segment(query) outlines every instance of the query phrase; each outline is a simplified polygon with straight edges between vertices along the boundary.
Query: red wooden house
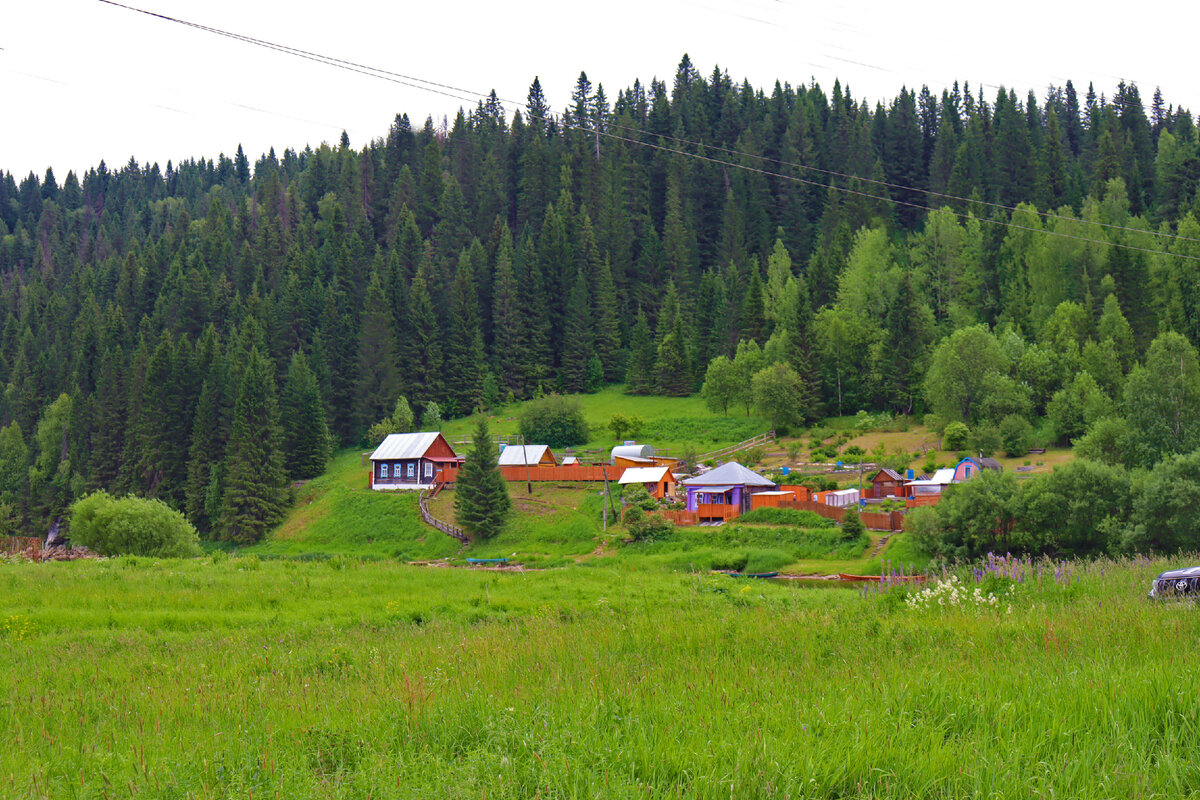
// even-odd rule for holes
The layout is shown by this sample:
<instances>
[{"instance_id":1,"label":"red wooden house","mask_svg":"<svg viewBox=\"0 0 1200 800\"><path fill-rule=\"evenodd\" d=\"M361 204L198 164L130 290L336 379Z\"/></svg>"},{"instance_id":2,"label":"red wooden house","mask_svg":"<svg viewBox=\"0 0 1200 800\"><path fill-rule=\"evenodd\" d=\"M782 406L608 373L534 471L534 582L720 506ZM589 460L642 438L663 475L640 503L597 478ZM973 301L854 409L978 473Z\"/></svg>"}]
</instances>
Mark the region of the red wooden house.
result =
<instances>
[{"instance_id":1,"label":"red wooden house","mask_svg":"<svg viewBox=\"0 0 1200 800\"><path fill-rule=\"evenodd\" d=\"M376 490L429 489L439 479L444 482L453 482L464 459L456 454L440 432L420 432L389 435L370 456L372 468L371 487Z\"/></svg>"}]
</instances>

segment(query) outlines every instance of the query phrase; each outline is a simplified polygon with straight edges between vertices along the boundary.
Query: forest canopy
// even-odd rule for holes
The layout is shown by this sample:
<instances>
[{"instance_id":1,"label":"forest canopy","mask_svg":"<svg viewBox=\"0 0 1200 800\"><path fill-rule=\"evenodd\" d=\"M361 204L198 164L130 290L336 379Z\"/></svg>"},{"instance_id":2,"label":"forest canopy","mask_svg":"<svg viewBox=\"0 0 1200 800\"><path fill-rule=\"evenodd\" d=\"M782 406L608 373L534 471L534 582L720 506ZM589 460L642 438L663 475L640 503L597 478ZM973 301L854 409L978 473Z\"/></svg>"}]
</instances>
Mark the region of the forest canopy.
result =
<instances>
[{"instance_id":1,"label":"forest canopy","mask_svg":"<svg viewBox=\"0 0 1200 800\"><path fill-rule=\"evenodd\" d=\"M1121 430L1146 433L1140 466L1182 448L1128 397L1200 343L1200 150L1194 118L1154 93L1148 112L1137 86L1122 82L1110 98L1067 84L1038 97L1001 89L988 98L964 83L940 94L906 88L887 103L862 103L843 87L777 83L767 92L716 69L705 77L684 57L673 79L608 92L581 73L568 107L556 116L535 79L525 109L505 110L493 94L443 128L400 114L382 138L250 156L243 152L165 164L98 165L82 175L0 175L0 420L0 524L41 529L90 489L160 499L208 535L244 541L259 538L280 513L287 481L316 474L331 445L358 443L406 397L416 418L460 417L487 403L625 382L630 392L686 395L699 390L715 358L752 370L743 381L780 362L798 376L802 418L874 409L1001 425L1023 437L1022 422L1051 414L1064 441ZM742 400L728 385L707 393L726 412ZM1183 393L1195 391L1190 374L1174 377Z\"/></svg>"}]
</instances>

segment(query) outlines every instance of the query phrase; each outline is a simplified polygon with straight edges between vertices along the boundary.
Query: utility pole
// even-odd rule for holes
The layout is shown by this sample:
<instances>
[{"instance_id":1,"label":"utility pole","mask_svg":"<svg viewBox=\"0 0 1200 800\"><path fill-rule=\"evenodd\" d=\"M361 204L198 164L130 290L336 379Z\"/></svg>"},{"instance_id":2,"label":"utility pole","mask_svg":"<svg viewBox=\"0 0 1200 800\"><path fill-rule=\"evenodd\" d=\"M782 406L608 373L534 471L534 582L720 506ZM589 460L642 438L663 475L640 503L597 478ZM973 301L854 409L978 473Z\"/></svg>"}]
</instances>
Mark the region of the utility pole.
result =
<instances>
[{"instance_id":1,"label":"utility pole","mask_svg":"<svg viewBox=\"0 0 1200 800\"><path fill-rule=\"evenodd\" d=\"M522 458L525 464L527 476L527 493L532 496L532 486L530 474L530 468L528 462L528 455L523 434L520 434L520 439L522 451Z\"/></svg>"}]
</instances>

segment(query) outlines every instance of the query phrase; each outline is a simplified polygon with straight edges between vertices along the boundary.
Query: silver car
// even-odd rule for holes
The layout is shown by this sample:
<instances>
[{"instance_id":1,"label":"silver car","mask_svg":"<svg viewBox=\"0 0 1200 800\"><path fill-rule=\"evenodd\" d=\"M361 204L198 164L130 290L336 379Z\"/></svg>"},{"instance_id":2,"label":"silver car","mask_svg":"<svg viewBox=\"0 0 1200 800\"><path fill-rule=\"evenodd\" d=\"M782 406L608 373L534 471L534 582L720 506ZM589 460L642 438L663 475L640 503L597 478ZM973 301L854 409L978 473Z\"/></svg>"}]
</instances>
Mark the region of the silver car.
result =
<instances>
[{"instance_id":1,"label":"silver car","mask_svg":"<svg viewBox=\"0 0 1200 800\"><path fill-rule=\"evenodd\" d=\"M1152 583L1149 597L1154 598L1200 597L1200 566L1190 568L1166 571L1158 575Z\"/></svg>"}]
</instances>

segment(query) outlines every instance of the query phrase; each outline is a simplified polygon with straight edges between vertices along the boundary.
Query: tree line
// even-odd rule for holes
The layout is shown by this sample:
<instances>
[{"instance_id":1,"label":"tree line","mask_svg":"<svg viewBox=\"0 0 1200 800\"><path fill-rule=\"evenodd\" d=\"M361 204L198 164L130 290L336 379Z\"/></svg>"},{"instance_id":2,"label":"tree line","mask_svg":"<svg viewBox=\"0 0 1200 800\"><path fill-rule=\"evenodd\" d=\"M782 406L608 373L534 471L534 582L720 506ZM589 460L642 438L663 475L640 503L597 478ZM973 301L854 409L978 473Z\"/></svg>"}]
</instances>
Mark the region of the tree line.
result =
<instances>
[{"instance_id":1,"label":"tree line","mask_svg":"<svg viewBox=\"0 0 1200 800\"><path fill-rule=\"evenodd\" d=\"M1194 118L1155 95L1148 114L1136 86L1122 83L1110 99L1065 84L1040 99L1000 89L991 100L964 84L940 94L905 89L887 104L856 101L845 87L777 83L768 93L717 69L705 77L684 57L672 81L638 82L610 96L581 73L567 108L555 115L535 78L524 108L507 113L494 94L444 127L398 115L386 136L352 148L350 140L250 159L239 146L234 155L111 169L102 162L81 176L0 174L0 420L0 526L45 526L82 492L97 488L164 499L210 536L253 541L280 517L288 482L320 473L331 447L362 442L370 426L394 420L397 396L412 402L412 416L453 417L508 399L626 382L630 392L684 395L699 390L714 360L762 351L752 393L802 420L868 408L910 413L938 406L939 342L982 325L1004 353L981 397L1028 392L1004 406L1011 413L1036 415L1087 366L1096 385L1114 397L1117 376L1103 370L1110 349L1126 374L1161 330L1176 331L1193 344L1200 338L1199 273L1184 256L1200 256L1200 152ZM967 398L957 416L972 417L977 400Z\"/></svg>"}]
</instances>

